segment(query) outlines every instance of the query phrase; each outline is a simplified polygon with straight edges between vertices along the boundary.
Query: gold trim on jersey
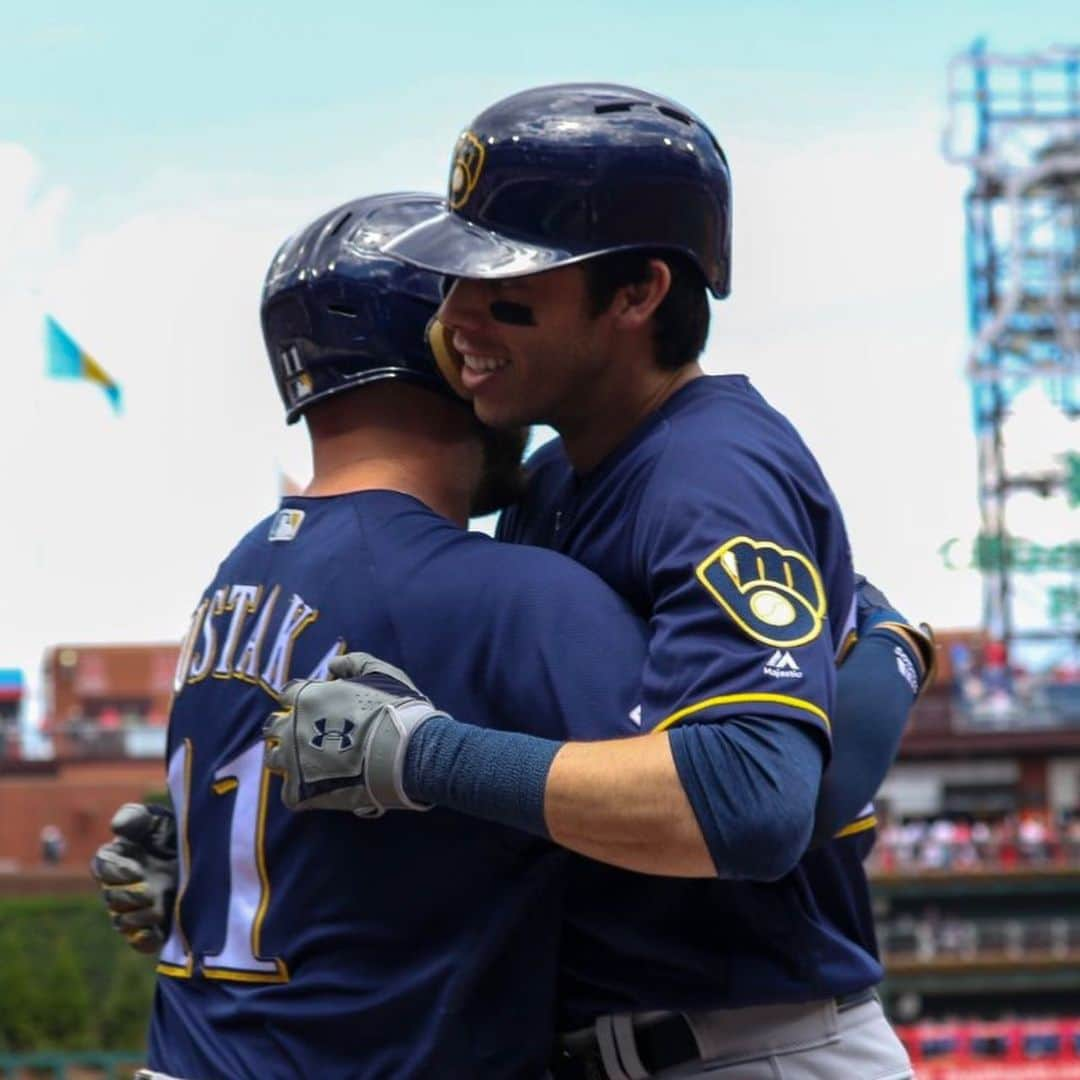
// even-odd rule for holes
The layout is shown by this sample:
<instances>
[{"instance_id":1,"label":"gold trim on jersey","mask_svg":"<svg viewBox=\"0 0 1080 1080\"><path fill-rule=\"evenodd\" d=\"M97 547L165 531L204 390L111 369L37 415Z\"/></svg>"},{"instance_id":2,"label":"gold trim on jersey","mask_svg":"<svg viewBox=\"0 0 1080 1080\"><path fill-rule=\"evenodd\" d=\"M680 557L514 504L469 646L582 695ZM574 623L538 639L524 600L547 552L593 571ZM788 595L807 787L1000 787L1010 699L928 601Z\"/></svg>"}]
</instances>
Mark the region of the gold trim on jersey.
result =
<instances>
[{"instance_id":1,"label":"gold trim on jersey","mask_svg":"<svg viewBox=\"0 0 1080 1080\"><path fill-rule=\"evenodd\" d=\"M858 834L868 830L877 826L878 822L876 815L872 814L866 817L858 819L850 823L835 834L833 838L838 839Z\"/></svg>"},{"instance_id":2,"label":"gold trim on jersey","mask_svg":"<svg viewBox=\"0 0 1080 1080\"><path fill-rule=\"evenodd\" d=\"M886 621L875 624L874 629L886 629L902 640L908 647L918 668L918 673L921 681L926 671L926 658L920 643L916 641L915 636L911 629L903 624L892 621Z\"/></svg>"},{"instance_id":3,"label":"gold trim on jersey","mask_svg":"<svg viewBox=\"0 0 1080 1080\"><path fill-rule=\"evenodd\" d=\"M289 602L270 648L270 653L262 667L257 683L275 698L279 697L284 686L288 683L293 651L299 635L319 618L319 610L311 607L299 595L294 593ZM273 674L271 666L275 658L275 652L291 618L304 609L308 612L290 629L282 645L280 656L276 666L281 677L280 684L269 681L267 677Z\"/></svg>"},{"instance_id":4,"label":"gold trim on jersey","mask_svg":"<svg viewBox=\"0 0 1080 1080\"><path fill-rule=\"evenodd\" d=\"M223 613L227 595L227 587L223 586L217 589L207 600L207 606L200 629L204 652L199 656L193 647L190 669L186 681L187 685L194 685L208 678L213 670L218 642L217 633L214 623L214 618Z\"/></svg>"},{"instance_id":5,"label":"gold trim on jersey","mask_svg":"<svg viewBox=\"0 0 1080 1080\"><path fill-rule=\"evenodd\" d=\"M850 629L846 635L837 653L835 661L837 667L843 664L859 640L858 634L855 629Z\"/></svg>"},{"instance_id":6,"label":"gold trim on jersey","mask_svg":"<svg viewBox=\"0 0 1080 1080\"><path fill-rule=\"evenodd\" d=\"M207 966L204 961L200 968L201 974L210 980L270 984L288 983L290 976L287 964L279 957L263 957L260 952L262 924L270 904L270 884L265 854L265 835L268 800L270 770L264 766L260 772L259 803L256 826L255 860L260 880L260 902L252 922L250 945L252 957L261 962L269 962L275 965L275 972L257 972Z\"/></svg>"},{"instance_id":7,"label":"gold trim on jersey","mask_svg":"<svg viewBox=\"0 0 1080 1080\"><path fill-rule=\"evenodd\" d=\"M213 671L213 678L225 680L232 678L232 667L234 658L239 647L245 624L249 616L256 612L264 589L263 584L249 585L241 583L230 586L222 614L233 613L233 618L225 630L219 657ZM254 590L245 600L245 593L240 590Z\"/></svg>"},{"instance_id":8,"label":"gold trim on jersey","mask_svg":"<svg viewBox=\"0 0 1080 1080\"><path fill-rule=\"evenodd\" d=\"M233 665L233 677L251 685L266 687L260 680L260 673L263 665L262 651L271 618L281 591L281 586L277 583L264 600L260 597L260 609L248 638L240 652L239 658Z\"/></svg>"},{"instance_id":9,"label":"gold trim on jersey","mask_svg":"<svg viewBox=\"0 0 1080 1080\"><path fill-rule=\"evenodd\" d=\"M716 706L760 702L781 704L808 712L823 723L827 732L831 733L831 726L828 714L818 706L806 701L786 695L772 693L760 692L758 693L740 693L716 696L680 709L660 722L653 730L660 731L667 729L687 717L694 714Z\"/></svg>"},{"instance_id":10,"label":"gold trim on jersey","mask_svg":"<svg viewBox=\"0 0 1080 1080\"><path fill-rule=\"evenodd\" d=\"M187 872L187 876L174 901L173 910L173 925L183 947L186 961L183 966L159 962L155 969L157 973L175 978L193 978L195 959L188 939L184 931L180 916L181 903L191 878L192 865L187 824L188 813L190 812L191 778L193 763L193 746L191 738L186 738L182 741L185 748L184 778L185 790L185 812L182 820L177 820L180 841L184 854L184 862Z\"/></svg>"}]
</instances>

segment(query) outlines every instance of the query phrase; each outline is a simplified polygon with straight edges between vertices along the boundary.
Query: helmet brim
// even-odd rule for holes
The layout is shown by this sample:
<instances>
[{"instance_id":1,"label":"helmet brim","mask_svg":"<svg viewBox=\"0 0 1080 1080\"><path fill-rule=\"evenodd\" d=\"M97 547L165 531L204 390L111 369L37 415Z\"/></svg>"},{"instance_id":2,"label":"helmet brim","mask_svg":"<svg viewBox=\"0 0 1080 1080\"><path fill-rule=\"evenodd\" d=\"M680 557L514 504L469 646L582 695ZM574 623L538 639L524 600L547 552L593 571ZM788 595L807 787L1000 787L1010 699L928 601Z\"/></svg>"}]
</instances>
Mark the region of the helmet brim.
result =
<instances>
[{"instance_id":1,"label":"helmet brim","mask_svg":"<svg viewBox=\"0 0 1080 1080\"><path fill-rule=\"evenodd\" d=\"M444 211L402 233L384 248L385 253L412 265L449 276L488 280L526 276L588 259L603 252L577 253L564 248L543 246L514 239L477 225L450 211Z\"/></svg>"}]
</instances>

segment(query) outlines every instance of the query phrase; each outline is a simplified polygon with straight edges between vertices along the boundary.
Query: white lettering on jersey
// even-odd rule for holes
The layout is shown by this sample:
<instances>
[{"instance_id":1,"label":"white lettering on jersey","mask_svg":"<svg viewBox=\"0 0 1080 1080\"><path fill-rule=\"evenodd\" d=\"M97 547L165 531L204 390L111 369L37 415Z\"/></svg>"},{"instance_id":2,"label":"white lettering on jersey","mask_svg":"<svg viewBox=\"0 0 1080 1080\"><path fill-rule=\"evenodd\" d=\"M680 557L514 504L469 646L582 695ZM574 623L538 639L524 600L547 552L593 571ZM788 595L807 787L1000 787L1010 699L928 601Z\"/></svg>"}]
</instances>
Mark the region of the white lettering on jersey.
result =
<instances>
[{"instance_id":1,"label":"white lettering on jersey","mask_svg":"<svg viewBox=\"0 0 1080 1080\"><path fill-rule=\"evenodd\" d=\"M215 591L206 608L202 624L202 655L193 655L187 682L198 682L208 676L213 664L213 655L216 650L217 635L214 624L214 616L223 613L227 594L227 586Z\"/></svg>"},{"instance_id":2,"label":"white lettering on jersey","mask_svg":"<svg viewBox=\"0 0 1080 1080\"><path fill-rule=\"evenodd\" d=\"M199 631L209 603L208 599L203 599L193 614L181 647L173 680L173 691L174 695L180 692L186 681Z\"/></svg>"},{"instance_id":3,"label":"white lettering on jersey","mask_svg":"<svg viewBox=\"0 0 1080 1080\"><path fill-rule=\"evenodd\" d=\"M252 631L233 670L233 676L254 683L258 680L262 646L273 610L280 592L280 586L274 586L264 601Z\"/></svg>"},{"instance_id":4,"label":"white lettering on jersey","mask_svg":"<svg viewBox=\"0 0 1080 1080\"><path fill-rule=\"evenodd\" d=\"M262 686L271 694L279 694L290 678L303 677L304 673L291 671L295 646L302 632L317 620L319 613L297 594L292 594L279 622L274 618L282 587L275 585L267 592L264 585L238 584L222 586L203 599L193 615L181 648L174 680L174 694L179 694L185 685L202 681L212 670L215 678L224 679L234 678ZM347 652L347 643L338 637L322 656L307 678L328 679L330 660ZM272 633L272 641L268 653L264 653L264 646Z\"/></svg>"},{"instance_id":5,"label":"white lettering on jersey","mask_svg":"<svg viewBox=\"0 0 1080 1080\"><path fill-rule=\"evenodd\" d=\"M230 591L224 610L233 612L214 673L216 678L231 678L233 658L238 645L241 631L245 618L256 610L262 589L254 585L233 585Z\"/></svg>"},{"instance_id":6,"label":"white lettering on jersey","mask_svg":"<svg viewBox=\"0 0 1080 1080\"><path fill-rule=\"evenodd\" d=\"M339 638L334 645L323 657L307 677L312 680L326 680L330 679L329 664L331 660L346 653L347 649L344 639Z\"/></svg>"},{"instance_id":7,"label":"white lettering on jersey","mask_svg":"<svg viewBox=\"0 0 1080 1080\"><path fill-rule=\"evenodd\" d=\"M318 612L306 604L299 595L294 594L290 600L289 606L278 630L267 662L261 676L261 682L279 694L289 679L289 666L292 652L297 636L318 617Z\"/></svg>"}]
</instances>

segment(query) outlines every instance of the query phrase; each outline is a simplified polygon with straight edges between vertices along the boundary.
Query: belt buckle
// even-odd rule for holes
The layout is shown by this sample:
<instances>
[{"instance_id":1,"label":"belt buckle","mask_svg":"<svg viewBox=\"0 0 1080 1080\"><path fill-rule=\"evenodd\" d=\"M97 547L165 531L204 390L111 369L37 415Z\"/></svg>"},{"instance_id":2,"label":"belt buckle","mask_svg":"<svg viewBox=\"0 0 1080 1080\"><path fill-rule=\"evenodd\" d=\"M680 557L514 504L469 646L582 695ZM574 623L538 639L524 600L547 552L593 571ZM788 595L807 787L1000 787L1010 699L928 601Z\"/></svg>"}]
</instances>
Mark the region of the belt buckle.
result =
<instances>
[{"instance_id":1,"label":"belt buckle","mask_svg":"<svg viewBox=\"0 0 1080 1080\"><path fill-rule=\"evenodd\" d=\"M651 1074L693 1062L702 1060L698 1043L691 1022L684 1013L674 1013L652 1022L633 1026L634 1041L641 1062Z\"/></svg>"}]
</instances>

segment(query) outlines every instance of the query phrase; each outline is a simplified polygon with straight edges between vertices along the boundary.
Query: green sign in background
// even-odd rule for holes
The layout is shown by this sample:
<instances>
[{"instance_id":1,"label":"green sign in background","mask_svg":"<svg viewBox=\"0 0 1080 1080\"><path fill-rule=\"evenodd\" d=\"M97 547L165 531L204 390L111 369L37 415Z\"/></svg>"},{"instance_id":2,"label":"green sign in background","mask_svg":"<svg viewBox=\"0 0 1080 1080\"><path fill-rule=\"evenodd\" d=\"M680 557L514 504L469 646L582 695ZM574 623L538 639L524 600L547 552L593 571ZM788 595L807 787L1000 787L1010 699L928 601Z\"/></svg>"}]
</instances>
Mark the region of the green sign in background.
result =
<instances>
[{"instance_id":1,"label":"green sign in background","mask_svg":"<svg viewBox=\"0 0 1080 1080\"><path fill-rule=\"evenodd\" d=\"M1018 537L1004 537L981 534L972 543L968 558L964 560L959 537L950 538L938 549L946 568L951 570L972 569L982 572L999 572L1005 570L1023 574L1055 573L1080 574L1080 540L1068 540L1058 544L1046 545ZM1080 619L1080 584L1055 584L1046 589L1047 615L1053 626L1062 625ZM1066 498L1071 509L1080 506L1080 453L1068 452L1064 457L1066 469L1065 480Z\"/></svg>"}]
</instances>

